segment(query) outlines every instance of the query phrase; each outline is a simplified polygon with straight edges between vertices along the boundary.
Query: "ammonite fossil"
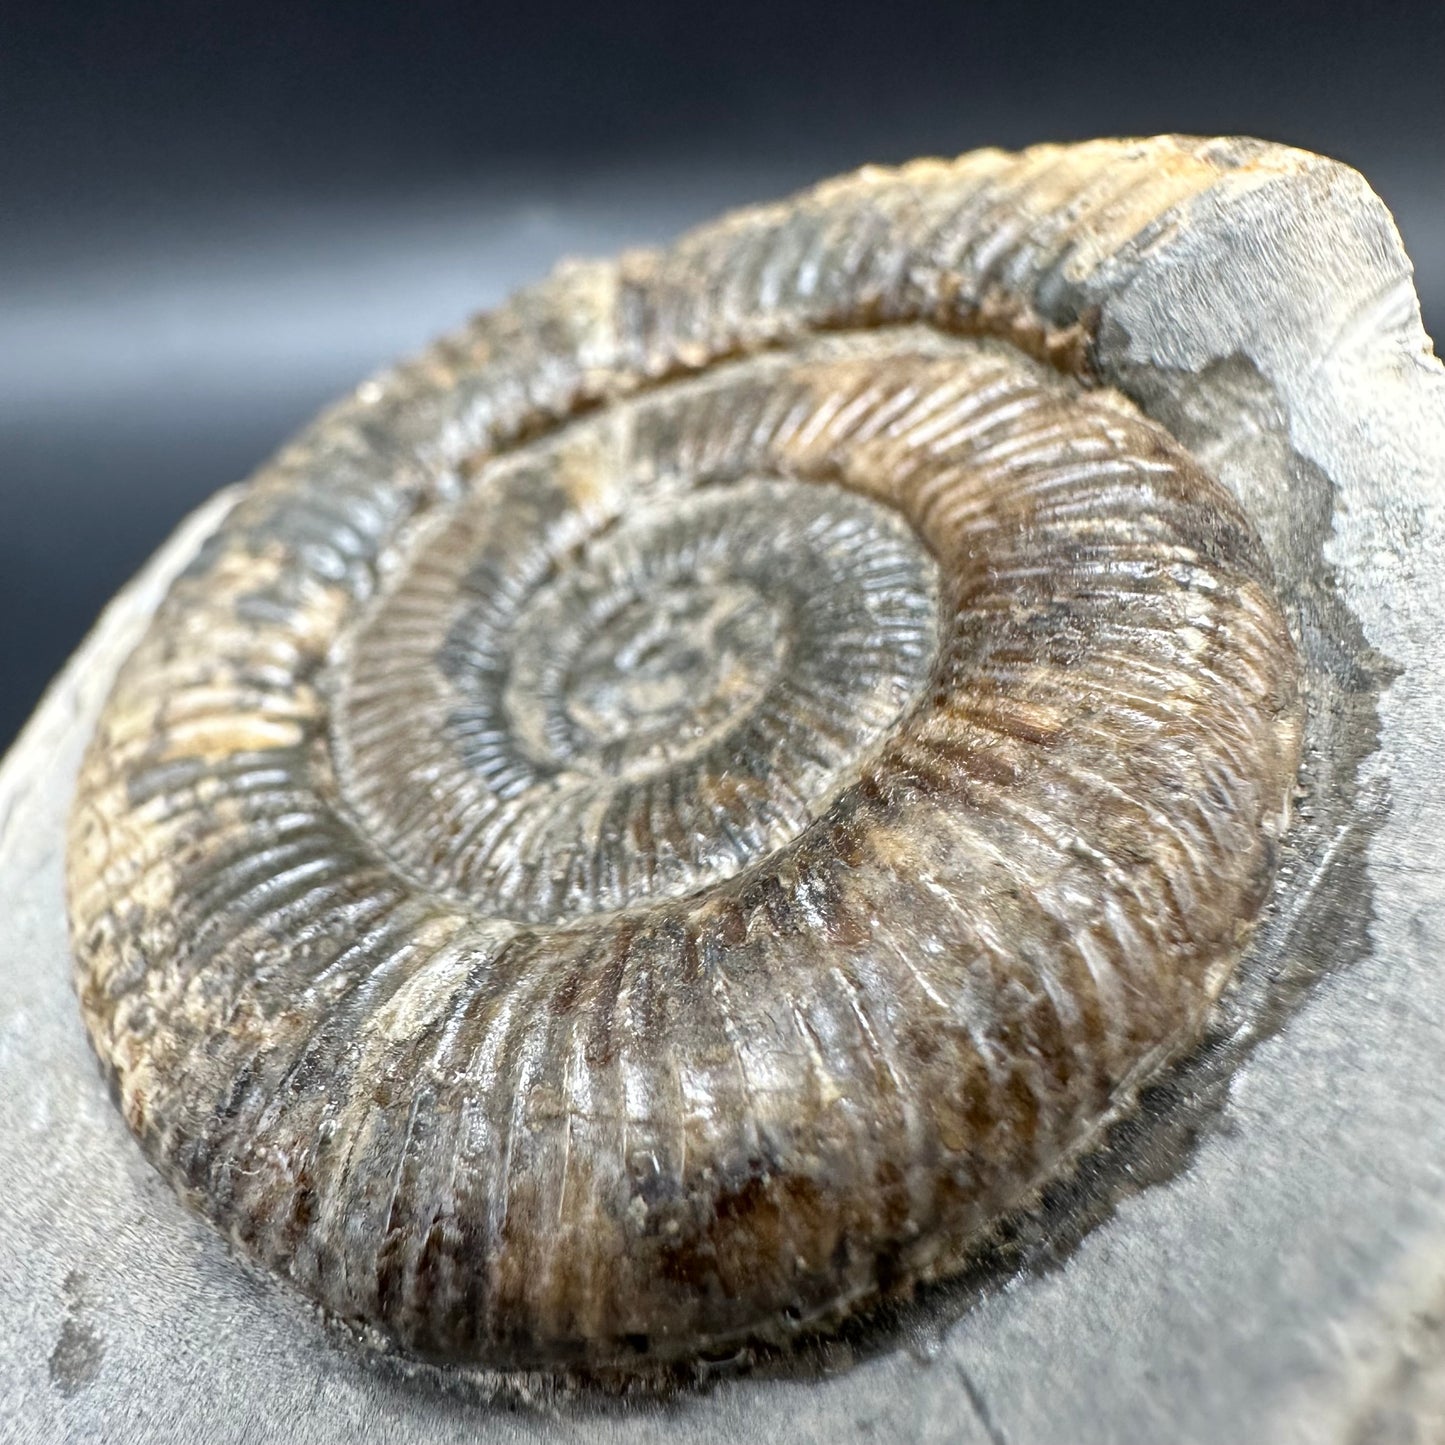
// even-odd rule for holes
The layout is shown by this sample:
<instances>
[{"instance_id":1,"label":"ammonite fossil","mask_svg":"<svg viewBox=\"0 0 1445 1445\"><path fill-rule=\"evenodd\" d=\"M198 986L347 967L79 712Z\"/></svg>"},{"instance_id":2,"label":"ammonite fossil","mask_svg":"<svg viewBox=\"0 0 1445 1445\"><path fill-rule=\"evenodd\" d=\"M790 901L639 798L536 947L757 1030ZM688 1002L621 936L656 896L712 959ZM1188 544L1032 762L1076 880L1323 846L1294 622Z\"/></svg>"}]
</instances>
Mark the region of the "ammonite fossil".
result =
<instances>
[{"instance_id":1,"label":"ammonite fossil","mask_svg":"<svg viewBox=\"0 0 1445 1445\"><path fill-rule=\"evenodd\" d=\"M131 1128L168 1179L228 1237L341 1320L368 1325L418 1357L513 1366L609 1368L788 1338L956 1268L994 1223L1080 1156L1161 1067L1195 1043L1265 904L1300 760L1300 668L1265 550L1240 505L1164 427L1097 375L1077 276L1142 264L1173 209L1241 160L1227 148L1174 140L967 157L857 174L613 264L573 265L340 404L256 477L177 583L117 682L84 765L70 841L70 904L84 1018Z\"/></svg>"}]
</instances>

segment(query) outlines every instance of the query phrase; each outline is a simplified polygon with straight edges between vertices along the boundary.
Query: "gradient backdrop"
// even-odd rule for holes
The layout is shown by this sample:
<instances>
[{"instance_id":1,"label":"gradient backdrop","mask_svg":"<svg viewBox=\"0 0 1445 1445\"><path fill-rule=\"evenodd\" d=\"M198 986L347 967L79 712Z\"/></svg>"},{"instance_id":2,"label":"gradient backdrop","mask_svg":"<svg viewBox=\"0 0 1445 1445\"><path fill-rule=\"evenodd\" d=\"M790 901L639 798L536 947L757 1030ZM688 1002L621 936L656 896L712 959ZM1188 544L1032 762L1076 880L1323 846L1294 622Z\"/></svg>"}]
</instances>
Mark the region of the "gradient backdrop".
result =
<instances>
[{"instance_id":1,"label":"gradient backdrop","mask_svg":"<svg viewBox=\"0 0 1445 1445\"><path fill-rule=\"evenodd\" d=\"M1445 329L1445 0L1329 6L1328 0L1219 0L1214 4L864 4L741 0L706 6L634 0L313 4L134 0L7 0L0 21L0 741L3 748L105 601L194 504L252 469L328 398L570 254L599 254L668 236L728 205L778 194L859 163L1110 134L1247 132L1331 153L1364 170L1396 213L1415 262L1432 335Z\"/></svg>"}]
</instances>

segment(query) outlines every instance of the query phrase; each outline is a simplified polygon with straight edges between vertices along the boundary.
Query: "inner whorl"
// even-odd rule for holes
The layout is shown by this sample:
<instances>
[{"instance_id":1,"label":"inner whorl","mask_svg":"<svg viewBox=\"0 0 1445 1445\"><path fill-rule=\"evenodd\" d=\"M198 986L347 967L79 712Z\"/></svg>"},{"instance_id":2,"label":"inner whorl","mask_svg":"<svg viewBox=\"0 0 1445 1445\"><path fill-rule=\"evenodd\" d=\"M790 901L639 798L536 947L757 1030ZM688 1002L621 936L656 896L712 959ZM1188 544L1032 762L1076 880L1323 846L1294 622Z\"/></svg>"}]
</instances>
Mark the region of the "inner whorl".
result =
<instances>
[{"instance_id":1,"label":"inner whorl","mask_svg":"<svg viewBox=\"0 0 1445 1445\"><path fill-rule=\"evenodd\" d=\"M956 1266L983 1232L1079 1152L1150 1071L1196 1039L1266 897L1299 755L1298 665L1261 546L1237 505L1172 439L1113 392L1090 390L1005 344L884 327L702 365L478 455L438 489L401 444L386 487L347 488L347 441L252 489L177 584L119 680L82 775L71 840L71 907L85 1020L133 1131L190 1201L230 1237L326 1308L432 1360L609 1367L784 1337ZM323 460L342 485L314 485Z\"/></svg>"},{"instance_id":2,"label":"inner whorl","mask_svg":"<svg viewBox=\"0 0 1445 1445\"><path fill-rule=\"evenodd\" d=\"M421 886L441 889L487 915L538 924L684 894L733 875L796 837L877 749L927 684L938 641L937 567L899 513L842 488L735 474L751 458L725 454L726 438L713 439L719 469L702 489L654 433L658 424L703 427L743 400L737 385L626 414L635 444L618 443L618 418L584 426L485 478L466 504L419 543L399 585L382 598L353 640L335 710L334 743L344 792L363 828Z\"/></svg>"}]
</instances>

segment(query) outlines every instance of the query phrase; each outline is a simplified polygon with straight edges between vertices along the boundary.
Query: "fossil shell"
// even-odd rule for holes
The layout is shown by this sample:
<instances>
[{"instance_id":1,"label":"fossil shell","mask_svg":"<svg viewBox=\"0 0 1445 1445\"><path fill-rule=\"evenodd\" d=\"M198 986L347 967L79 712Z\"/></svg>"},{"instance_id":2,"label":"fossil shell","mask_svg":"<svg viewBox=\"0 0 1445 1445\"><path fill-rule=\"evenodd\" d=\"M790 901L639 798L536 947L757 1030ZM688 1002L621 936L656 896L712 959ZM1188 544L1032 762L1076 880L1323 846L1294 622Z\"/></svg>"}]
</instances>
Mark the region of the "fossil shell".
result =
<instances>
[{"instance_id":1,"label":"fossil shell","mask_svg":"<svg viewBox=\"0 0 1445 1445\"><path fill-rule=\"evenodd\" d=\"M227 1236L328 1310L426 1358L517 1366L609 1368L782 1339L957 1267L996 1220L1066 1168L1164 1063L1196 1042L1266 900L1300 755L1300 670L1262 545L1238 505L1164 429L1089 375L1089 319L1045 325L1071 269L1146 250L1157 218L1213 181L1222 162L1201 142L969 155L852 176L614 264L572 266L340 404L256 477L171 592L116 684L85 762L70 830L70 905L83 1017L131 1128L168 1179Z\"/></svg>"}]
</instances>

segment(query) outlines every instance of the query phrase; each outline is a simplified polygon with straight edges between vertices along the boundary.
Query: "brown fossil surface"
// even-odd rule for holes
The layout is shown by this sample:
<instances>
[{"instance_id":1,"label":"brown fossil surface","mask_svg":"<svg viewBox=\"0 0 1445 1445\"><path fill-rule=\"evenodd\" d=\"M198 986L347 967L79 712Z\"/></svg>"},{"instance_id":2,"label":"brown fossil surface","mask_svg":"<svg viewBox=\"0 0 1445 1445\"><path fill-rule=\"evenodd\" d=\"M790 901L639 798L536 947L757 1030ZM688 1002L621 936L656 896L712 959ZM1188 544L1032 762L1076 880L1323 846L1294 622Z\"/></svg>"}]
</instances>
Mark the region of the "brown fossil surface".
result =
<instances>
[{"instance_id":1,"label":"brown fossil surface","mask_svg":"<svg viewBox=\"0 0 1445 1445\"><path fill-rule=\"evenodd\" d=\"M342 402L258 475L171 591L118 680L89 749L70 826L70 909L83 1017L130 1126L157 1167L225 1235L343 1321L366 1324L418 1357L504 1366L614 1368L789 1338L957 1267L990 1225L1070 1164L1161 1066L1196 1042L1265 902L1300 760L1300 669L1263 547L1240 507L1168 432L1090 374L1090 316L1059 317L1068 276L1145 254L1171 209L1241 163L1197 141L964 156L852 176L705 228L665 251L570 267Z\"/></svg>"}]
</instances>

